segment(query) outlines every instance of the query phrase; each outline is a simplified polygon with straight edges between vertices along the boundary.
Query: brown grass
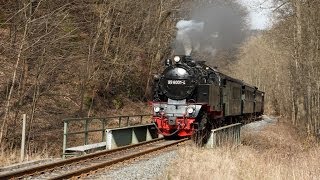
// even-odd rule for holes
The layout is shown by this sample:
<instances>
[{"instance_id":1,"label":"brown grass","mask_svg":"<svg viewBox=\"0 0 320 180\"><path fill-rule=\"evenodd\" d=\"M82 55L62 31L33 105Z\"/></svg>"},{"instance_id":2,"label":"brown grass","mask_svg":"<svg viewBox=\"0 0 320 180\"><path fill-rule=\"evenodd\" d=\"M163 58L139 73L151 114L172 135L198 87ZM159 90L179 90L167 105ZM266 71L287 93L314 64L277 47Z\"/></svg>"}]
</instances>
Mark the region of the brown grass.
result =
<instances>
[{"instance_id":1,"label":"brown grass","mask_svg":"<svg viewBox=\"0 0 320 180\"><path fill-rule=\"evenodd\" d=\"M4 148L4 146L3 145L0 149L0 167L6 166L9 165L20 162L20 149L14 148L16 149L10 148ZM44 159L45 158L49 158L49 154L46 148L40 151L34 150L36 149L28 150L32 153L26 154L25 155L25 161L38 160Z\"/></svg>"},{"instance_id":2,"label":"brown grass","mask_svg":"<svg viewBox=\"0 0 320 180\"><path fill-rule=\"evenodd\" d=\"M252 133L246 133L242 135L242 145L236 148L224 147L213 149L199 149L195 147L187 147L179 150L179 158L172 164L167 173L166 179L199 179L203 180L210 179L284 179L320 179L320 146L314 146L312 142L303 140L296 129L287 124L280 122L274 125L271 125L260 132Z\"/></svg>"}]
</instances>

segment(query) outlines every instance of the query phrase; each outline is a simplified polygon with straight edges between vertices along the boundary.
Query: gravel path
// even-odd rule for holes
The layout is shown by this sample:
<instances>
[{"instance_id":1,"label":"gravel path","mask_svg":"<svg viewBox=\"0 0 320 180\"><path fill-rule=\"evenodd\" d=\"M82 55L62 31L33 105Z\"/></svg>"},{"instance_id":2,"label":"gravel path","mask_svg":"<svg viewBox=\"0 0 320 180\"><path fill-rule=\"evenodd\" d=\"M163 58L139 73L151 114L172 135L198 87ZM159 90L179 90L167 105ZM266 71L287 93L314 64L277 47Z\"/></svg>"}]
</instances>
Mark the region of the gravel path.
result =
<instances>
[{"instance_id":1,"label":"gravel path","mask_svg":"<svg viewBox=\"0 0 320 180\"><path fill-rule=\"evenodd\" d=\"M269 116L263 115L262 118L262 120L250 123L245 125L241 127L241 131L248 132L256 132L261 130L265 127L271 124L273 124L277 122L278 121L276 117Z\"/></svg>"},{"instance_id":2,"label":"gravel path","mask_svg":"<svg viewBox=\"0 0 320 180\"><path fill-rule=\"evenodd\" d=\"M177 154L176 150L172 150L174 151L165 152L155 156L156 157L151 157L147 160L143 159L134 163L130 163L130 165L127 165L114 170L102 172L91 177L88 179L92 179L123 180L141 180L158 179L163 176L163 174L171 161L177 156Z\"/></svg>"}]
</instances>

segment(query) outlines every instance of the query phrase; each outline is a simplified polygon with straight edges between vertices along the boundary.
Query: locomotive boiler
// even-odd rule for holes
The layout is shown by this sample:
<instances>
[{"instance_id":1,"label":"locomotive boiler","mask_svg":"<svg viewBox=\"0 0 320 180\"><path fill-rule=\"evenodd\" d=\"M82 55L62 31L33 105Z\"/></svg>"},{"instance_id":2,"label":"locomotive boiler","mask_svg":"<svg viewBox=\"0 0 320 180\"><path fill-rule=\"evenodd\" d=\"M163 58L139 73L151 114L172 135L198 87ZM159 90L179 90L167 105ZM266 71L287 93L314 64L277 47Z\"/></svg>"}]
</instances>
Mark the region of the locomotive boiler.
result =
<instances>
[{"instance_id":1,"label":"locomotive boiler","mask_svg":"<svg viewBox=\"0 0 320 180\"><path fill-rule=\"evenodd\" d=\"M153 102L153 120L157 127L159 132L165 136L174 136L185 137L192 136L195 132L199 132L212 129L213 127L217 127L235 122L239 122L249 117L262 115L263 110L264 93L256 88L247 84L240 80L228 76L217 71L217 70L206 65L204 61L199 61L187 56L174 56L173 61L169 59L165 61L165 69L159 76L155 77L155 82Z\"/></svg>"}]
</instances>

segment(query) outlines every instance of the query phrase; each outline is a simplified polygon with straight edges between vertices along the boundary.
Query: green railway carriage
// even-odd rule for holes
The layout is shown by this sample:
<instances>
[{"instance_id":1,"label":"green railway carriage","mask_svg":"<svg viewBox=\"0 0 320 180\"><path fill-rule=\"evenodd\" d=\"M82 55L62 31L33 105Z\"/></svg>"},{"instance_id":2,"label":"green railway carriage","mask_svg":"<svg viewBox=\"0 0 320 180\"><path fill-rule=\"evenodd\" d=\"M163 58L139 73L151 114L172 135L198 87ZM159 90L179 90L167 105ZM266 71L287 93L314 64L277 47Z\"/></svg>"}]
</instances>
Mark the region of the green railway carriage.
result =
<instances>
[{"instance_id":1,"label":"green railway carriage","mask_svg":"<svg viewBox=\"0 0 320 180\"><path fill-rule=\"evenodd\" d=\"M250 122L251 119L255 117L263 114L263 92L256 89L256 87L247 84L240 80L235 79L225 75L221 73L217 74L220 78L219 83L205 84L199 84L197 91L197 102L200 103L208 104L211 110L215 112L221 111L221 114L217 113L213 114L216 119L220 119L222 118L225 122L227 124L234 122L241 122L245 123Z\"/></svg>"},{"instance_id":2,"label":"green railway carriage","mask_svg":"<svg viewBox=\"0 0 320 180\"><path fill-rule=\"evenodd\" d=\"M258 116L263 114L264 94L263 92L258 90L258 88L247 84L242 81L235 79L220 73L221 80L221 84L220 89L221 87L220 96L222 97L220 102L220 106L223 112L225 118L232 117L241 117ZM215 95L210 95L213 96Z\"/></svg>"},{"instance_id":3,"label":"green railway carriage","mask_svg":"<svg viewBox=\"0 0 320 180\"><path fill-rule=\"evenodd\" d=\"M260 91L255 87L247 84L242 81L233 78L225 75L219 72L217 75L221 78L218 82L218 79L215 83L209 84L200 84L198 88L197 101L201 103L203 102L207 102L211 109L217 111L223 111L223 115L225 118L234 117L247 117L255 115L260 115L263 113L263 109L264 93Z\"/></svg>"}]
</instances>

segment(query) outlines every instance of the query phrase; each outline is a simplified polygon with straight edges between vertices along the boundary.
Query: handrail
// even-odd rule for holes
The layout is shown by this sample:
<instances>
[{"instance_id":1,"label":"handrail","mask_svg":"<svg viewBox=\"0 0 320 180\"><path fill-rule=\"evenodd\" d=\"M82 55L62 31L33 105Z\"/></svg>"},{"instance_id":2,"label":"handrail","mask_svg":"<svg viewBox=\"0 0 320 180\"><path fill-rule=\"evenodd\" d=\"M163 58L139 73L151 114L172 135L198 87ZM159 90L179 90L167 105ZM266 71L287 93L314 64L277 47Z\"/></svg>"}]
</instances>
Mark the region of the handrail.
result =
<instances>
[{"instance_id":1,"label":"handrail","mask_svg":"<svg viewBox=\"0 0 320 180\"><path fill-rule=\"evenodd\" d=\"M124 115L116 116L100 117L88 117L72 118L67 118L63 119L64 123L66 121L80 121L88 119L88 120L91 119L99 120L100 119L109 119L123 117L137 117L144 116L142 117L150 116L153 114L144 114L140 115Z\"/></svg>"},{"instance_id":2,"label":"handrail","mask_svg":"<svg viewBox=\"0 0 320 180\"><path fill-rule=\"evenodd\" d=\"M150 116L151 118L151 114L144 114L140 115L122 115L118 116L100 117L93 117L73 118L67 118L63 119L64 126L63 139L63 158L67 148L68 136L78 134L84 134L84 142L83 146L89 144L89 133L94 132L101 132L102 134L101 142L105 142L105 130L108 128L115 128L113 127L106 127L107 123L111 120L117 120L117 127L123 127L130 126L130 122L133 118L140 117L139 125L140 124L142 124L143 118L144 117ZM78 122L84 125L84 127L83 131L81 131L69 132L69 123L71 122ZM95 129L89 129L89 127L90 123L95 120L97 120L101 122L100 126ZM125 121L125 125L123 125L124 123Z\"/></svg>"}]
</instances>

